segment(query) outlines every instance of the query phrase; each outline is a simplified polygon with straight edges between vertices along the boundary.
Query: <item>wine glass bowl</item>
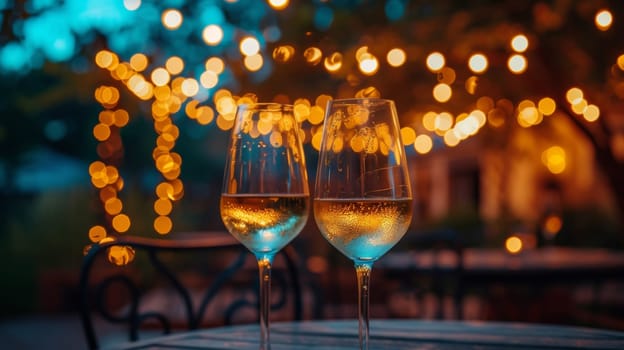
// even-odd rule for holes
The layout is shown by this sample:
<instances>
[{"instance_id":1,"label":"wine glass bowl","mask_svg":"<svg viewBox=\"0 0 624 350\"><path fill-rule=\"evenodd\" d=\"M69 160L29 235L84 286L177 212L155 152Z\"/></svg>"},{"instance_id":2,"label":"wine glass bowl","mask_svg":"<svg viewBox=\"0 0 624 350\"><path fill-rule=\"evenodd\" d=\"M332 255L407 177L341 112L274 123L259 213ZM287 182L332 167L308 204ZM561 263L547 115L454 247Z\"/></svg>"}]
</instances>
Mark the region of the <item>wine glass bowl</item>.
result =
<instances>
[{"instance_id":1,"label":"wine glass bowl","mask_svg":"<svg viewBox=\"0 0 624 350\"><path fill-rule=\"evenodd\" d=\"M275 254L299 234L307 221L309 209L309 193L307 173L299 127L292 106L275 103L253 103L238 106L227 153L220 204L220 212L223 223L229 232L255 255L259 265L261 349L270 349L269 333L269 324L271 265Z\"/></svg>"},{"instance_id":2,"label":"wine glass bowl","mask_svg":"<svg viewBox=\"0 0 624 350\"><path fill-rule=\"evenodd\" d=\"M406 159L401 139L397 112L392 100L374 98L357 98L329 101L326 110L316 178L313 207L315 220L323 237L343 254L354 262L358 281L358 310L360 349L368 349L369 317L368 305L370 273L374 262L390 250L405 234L411 222L412 214L412 194Z\"/></svg>"}]
</instances>

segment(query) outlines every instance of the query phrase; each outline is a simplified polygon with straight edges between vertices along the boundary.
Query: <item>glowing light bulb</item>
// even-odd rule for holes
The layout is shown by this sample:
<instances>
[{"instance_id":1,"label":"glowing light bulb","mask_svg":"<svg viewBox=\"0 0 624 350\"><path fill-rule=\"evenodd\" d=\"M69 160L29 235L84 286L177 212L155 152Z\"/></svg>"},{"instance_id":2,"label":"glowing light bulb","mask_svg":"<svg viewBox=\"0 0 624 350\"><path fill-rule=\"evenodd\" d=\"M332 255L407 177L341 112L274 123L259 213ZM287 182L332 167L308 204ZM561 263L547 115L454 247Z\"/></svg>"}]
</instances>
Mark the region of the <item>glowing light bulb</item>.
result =
<instances>
[{"instance_id":1,"label":"glowing light bulb","mask_svg":"<svg viewBox=\"0 0 624 350\"><path fill-rule=\"evenodd\" d=\"M474 54L469 58L468 65L471 71L475 73L483 73L488 67L488 61L486 56L482 54Z\"/></svg>"},{"instance_id":2,"label":"glowing light bulb","mask_svg":"<svg viewBox=\"0 0 624 350\"><path fill-rule=\"evenodd\" d=\"M516 74L520 74L524 72L527 68L528 64L526 59L523 55L517 54L511 55L508 61L508 67L512 73Z\"/></svg>"},{"instance_id":3,"label":"glowing light bulb","mask_svg":"<svg viewBox=\"0 0 624 350\"><path fill-rule=\"evenodd\" d=\"M519 53L525 52L528 48L529 44L528 38L524 35L520 34L515 36L514 36L511 41L511 46L513 50Z\"/></svg>"},{"instance_id":4,"label":"glowing light bulb","mask_svg":"<svg viewBox=\"0 0 624 350\"><path fill-rule=\"evenodd\" d=\"M214 46L218 45L222 41L224 34L222 29L220 26L212 24L205 27L202 32L202 37L205 42L209 45Z\"/></svg>"},{"instance_id":5,"label":"glowing light bulb","mask_svg":"<svg viewBox=\"0 0 624 350\"><path fill-rule=\"evenodd\" d=\"M427 56L426 63L427 66L430 71L435 72L441 69L445 66L445 58L441 53L437 52L433 52Z\"/></svg>"},{"instance_id":6,"label":"glowing light bulb","mask_svg":"<svg viewBox=\"0 0 624 350\"><path fill-rule=\"evenodd\" d=\"M162 17L161 19L164 26L168 29L173 30L177 29L181 26L183 19L182 13L179 11L175 9L168 9L163 12Z\"/></svg>"},{"instance_id":7,"label":"glowing light bulb","mask_svg":"<svg viewBox=\"0 0 624 350\"><path fill-rule=\"evenodd\" d=\"M240 41L239 48L241 53L246 56L252 56L256 54L260 51L260 44L259 42L256 38L252 37L247 37Z\"/></svg>"},{"instance_id":8,"label":"glowing light bulb","mask_svg":"<svg viewBox=\"0 0 624 350\"><path fill-rule=\"evenodd\" d=\"M387 54L387 61L389 65L393 67L397 67L401 66L405 63L406 59L406 55L405 51L399 48L395 48L390 50Z\"/></svg>"},{"instance_id":9,"label":"glowing light bulb","mask_svg":"<svg viewBox=\"0 0 624 350\"><path fill-rule=\"evenodd\" d=\"M596 26L599 30L604 31L608 30L611 26L613 21L613 19L612 15L610 11L605 9L598 12L595 17L595 22Z\"/></svg>"}]
</instances>

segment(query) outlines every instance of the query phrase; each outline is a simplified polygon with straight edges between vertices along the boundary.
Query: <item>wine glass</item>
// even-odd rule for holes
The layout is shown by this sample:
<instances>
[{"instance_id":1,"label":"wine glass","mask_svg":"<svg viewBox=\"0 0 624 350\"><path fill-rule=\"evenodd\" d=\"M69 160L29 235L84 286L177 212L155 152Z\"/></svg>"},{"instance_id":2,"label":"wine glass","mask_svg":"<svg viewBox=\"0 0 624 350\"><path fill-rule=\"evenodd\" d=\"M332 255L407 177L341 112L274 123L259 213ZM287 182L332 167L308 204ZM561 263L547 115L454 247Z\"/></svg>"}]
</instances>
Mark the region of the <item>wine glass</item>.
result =
<instances>
[{"instance_id":1,"label":"wine glass","mask_svg":"<svg viewBox=\"0 0 624 350\"><path fill-rule=\"evenodd\" d=\"M388 251L400 240L407 230L412 218L412 194L405 154L400 136L398 118L393 100L374 98L355 98L329 101L327 106L317 171L313 207L315 220L324 238L342 253L353 261L356 269L358 286L358 312L360 349L368 349L369 335L369 290L370 275L373 263Z\"/></svg>"},{"instance_id":2,"label":"wine glass","mask_svg":"<svg viewBox=\"0 0 624 350\"><path fill-rule=\"evenodd\" d=\"M238 106L228 149L220 205L221 218L228 231L254 254L258 262L260 287L259 298L261 341L260 349L270 349L269 315L270 305L271 267L275 254L299 234L307 221L309 209L309 193L307 173L299 127L294 115L293 106L274 103L252 103Z\"/></svg>"}]
</instances>

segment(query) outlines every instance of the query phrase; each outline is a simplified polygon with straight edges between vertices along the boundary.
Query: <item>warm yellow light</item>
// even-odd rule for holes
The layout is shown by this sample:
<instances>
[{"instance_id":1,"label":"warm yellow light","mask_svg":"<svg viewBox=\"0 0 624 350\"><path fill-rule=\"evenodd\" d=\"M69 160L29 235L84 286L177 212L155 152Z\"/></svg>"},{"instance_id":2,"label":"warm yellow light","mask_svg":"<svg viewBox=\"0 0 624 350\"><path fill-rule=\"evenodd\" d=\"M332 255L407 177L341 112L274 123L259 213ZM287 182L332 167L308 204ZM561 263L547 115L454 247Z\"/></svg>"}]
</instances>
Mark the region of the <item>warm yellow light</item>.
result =
<instances>
[{"instance_id":1,"label":"warm yellow light","mask_svg":"<svg viewBox=\"0 0 624 350\"><path fill-rule=\"evenodd\" d=\"M441 69L445 66L445 57L439 52L433 52L428 55L426 59L426 64L429 70L433 72L436 72Z\"/></svg>"},{"instance_id":2,"label":"warm yellow light","mask_svg":"<svg viewBox=\"0 0 624 350\"><path fill-rule=\"evenodd\" d=\"M99 123L94 126L93 131L93 136L99 141L103 141L107 140L110 136L111 132L109 126L101 123Z\"/></svg>"},{"instance_id":3,"label":"warm yellow light","mask_svg":"<svg viewBox=\"0 0 624 350\"><path fill-rule=\"evenodd\" d=\"M579 88L578 87L574 87L569 89L566 93L566 100L571 104L577 104L582 100L583 100L584 95L583 91Z\"/></svg>"},{"instance_id":4,"label":"warm yellow light","mask_svg":"<svg viewBox=\"0 0 624 350\"><path fill-rule=\"evenodd\" d=\"M360 71L366 75L372 75L377 72L377 71L379 67L379 63L376 57L371 54L367 53L363 55L359 63L358 68L359 66Z\"/></svg>"},{"instance_id":5,"label":"warm yellow light","mask_svg":"<svg viewBox=\"0 0 624 350\"><path fill-rule=\"evenodd\" d=\"M155 191L156 195L160 198L166 198L173 199L174 197L174 189L172 184L168 182L161 182L156 186Z\"/></svg>"},{"instance_id":6,"label":"warm yellow light","mask_svg":"<svg viewBox=\"0 0 624 350\"><path fill-rule=\"evenodd\" d=\"M511 39L511 46L514 51L520 53L524 52L528 49L529 43L528 38L524 35L520 34L515 36Z\"/></svg>"},{"instance_id":7,"label":"warm yellow light","mask_svg":"<svg viewBox=\"0 0 624 350\"><path fill-rule=\"evenodd\" d=\"M234 126L234 118L227 118L229 119L224 118L222 114L217 115L217 122L216 120L217 126L218 128L224 131L229 130Z\"/></svg>"},{"instance_id":8,"label":"warm yellow light","mask_svg":"<svg viewBox=\"0 0 624 350\"><path fill-rule=\"evenodd\" d=\"M406 55L405 51L399 48L392 48L387 54L386 58L389 65L393 67L399 67L403 65L405 63L406 59Z\"/></svg>"},{"instance_id":9,"label":"warm yellow light","mask_svg":"<svg viewBox=\"0 0 624 350\"><path fill-rule=\"evenodd\" d=\"M310 113L308 119L311 125L317 125L322 123L324 119L324 109L317 105L310 107Z\"/></svg>"},{"instance_id":10,"label":"warm yellow light","mask_svg":"<svg viewBox=\"0 0 624 350\"><path fill-rule=\"evenodd\" d=\"M553 114L555 112L556 108L556 104L555 100L549 97L546 97L539 100L538 105L538 110L544 115L549 116Z\"/></svg>"},{"instance_id":11,"label":"warm yellow light","mask_svg":"<svg viewBox=\"0 0 624 350\"><path fill-rule=\"evenodd\" d=\"M105 68L110 70L115 69L119 61L117 55L109 51L105 50L100 50L102 51L98 51L95 57L95 63L101 68Z\"/></svg>"},{"instance_id":12,"label":"warm yellow light","mask_svg":"<svg viewBox=\"0 0 624 350\"><path fill-rule=\"evenodd\" d=\"M154 210L157 214L162 215L168 215L171 213L173 206L171 201L167 198L158 198L154 203Z\"/></svg>"},{"instance_id":13,"label":"warm yellow light","mask_svg":"<svg viewBox=\"0 0 624 350\"><path fill-rule=\"evenodd\" d=\"M451 87L447 84L442 83L436 85L433 90L433 96L436 100L437 101L442 103L446 102L450 99L452 95L452 91Z\"/></svg>"},{"instance_id":14,"label":"warm yellow light","mask_svg":"<svg viewBox=\"0 0 624 350\"><path fill-rule=\"evenodd\" d=\"M512 254L516 254L522 251L523 247L523 243L521 239L519 237L515 236L511 236L506 239L505 244L505 248L508 252Z\"/></svg>"},{"instance_id":15,"label":"warm yellow light","mask_svg":"<svg viewBox=\"0 0 624 350\"><path fill-rule=\"evenodd\" d=\"M332 100L332 96L330 95L324 94L320 94L315 100L315 104L324 110L326 107L328 103L328 102Z\"/></svg>"},{"instance_id":16,"label":"warm yellow light","mask_svg":"<svg viewBox=\"0 0 624 350\"><path fill-rule=\"evenodd\" d=\"M219 44L222 40L224 35L223 31L221 27L217 25L212 24L205 27L202 32L202 37L204 41L209 45L214 46Z\"/></svg>"},{"instance_id":17,"label":"warm yellow light","mask_svg":"<svg viewBox=\"0 0 624 350\"><path fill-rule=\"evenodd\" d=\"M256 55L260 50L260 44L258 40L256 38L252 37L246 37L240 41L239 48L240 51L243 55L248 56Z\"/></svg>"},{"instance_id":18,"label":"warm yellow light","mask_svg":"<svg viewBox=\"0 0 624 350\"><path fill-rule=\"evenodd\" d=\"M114 216L111 223L113 227L117 232L122 233L128 231L130 227L131 223L130 219L127 215L123 214L119 214L115 216Z\"/></svg>"},{"instance_id":19,"label":"warm yellow light","mask_svg":"<svg viewBox=\"0 0 624 350\"><path fill-rule=\"evenodd\" d=\"M200 82L202 86L209 89L215 87L218 83L219 79L216 73L212 71L206 71L201 74L200 78Z\"/></svg>"},{"instance_id":20,"label":"warm yellow light","mask_svg":"<svg viewBox=\"0 0 624 350\"><path fill-rule=\"evenodd\" d=\"M171 56L166 62L165 67L167 70L171 75L175 75L179 74L183 71L184 67L184 62L181 57L175 56Z\"/></svg>"},{"instance_id":21,"label":"warm yellow light","mask_svg":"<svg viewBox=\"0 0 624 350\"><path fill-rule=\"evenodd\" d=\"M172 225L172 220L167 216L158 216L154 221L153 227L157 233L162 235L167 234L171 231L173 224Z\"/></svg>"},{"instance_id":22,"label":"warm yellow light","mask_svg":"<svg viewBox=\"0 0 624 350\"><path fill-rule=\"evenodd\" d=\"M586 108L583 113L583 117L588 121L591 122L595 121L599 118L600 114L600 111L598 106L591 104L586 107Z\"/></svg>"},{"instance_id":23,"label":"warm yellow light","mask_svg":"<svg viewBox=\"0 0 624 350\"><path fill-rule=\"evenodd\" d=\"M89 229L89 233L88 234L89 238L92 242L96 243L105 238L107 235L106 229L102 226L98 225L95 225Z\"/></svg>"},{"instance_id":24,"label":"warm yellow light","mask_svg":"<svg viewBox=\"0 0 624 350\"><path fill-rule=\"evenodd\" d=\"M285 63L291 61L294 57L295 53L295 49L293 46L289 45L283 45L276 47L273 51L272 57L276 62Z\"/></svg>"},{"instance_id":25,"label":"warm yellow light","mask_svg":"<svg viewBox=\"0 0 624 350\"><path fill-rule=\"evenodd\" d=\"M207 71L210 71L215 73L216 74L221 74L225 68L225 64L221 58L217 57L210 57L210 58L206 60L206 62L205 66Z\"/></svg>"},{"instance_id":26,"label":"warm yellow light","mask_svg":"<svg viewBox=\"0 0 624 350\"><path fill-rule=\"evenodd\" d=\"M106 212L107 213L111 215L115 215L120 213L121 212L123 208L123 204L119 198L114 197L107 200L104 204L104 208Z\"/></svg>"},{"instance_id":27,"label":"warm yellow light","mask_svg":"<svg viewBox=\"0 0 624 350\"><path fill-rule=\"evenodd\" d=\"M215 102L215 106L218 113L222 115L232 115L235 113L237 106L235 100L229 95L225 95L225 93L222 97L218 98Z\"/></svg>"},{"instance_id":28,"label":"warm yellow light","mask_svg":"<svg viewBox=\"0 0 624 350\"><path fill-rule=\"evenodd\" d=\"M127 265L134 260L135 256L135 252L133 248L129 246L111 246L108 251L108 260L113 264L119 266L123 266Z\"/></svg>"},{"instance_id":29,"label":"warm yellow light","mask_svg":"<svg viewBox=\"0 0 624 350\"><path fill-rule=\"evenodd\" d=\"M183 81L183 82L181 86L182 89L182 93L186 96L191 97L196 95L199 91L199 86L198 81L192 78L188 78Z\"/></svg>"},{"instance_id":30,"label":"warm yellow light","mask_svg":"<svg viewBox=\"0 0 624 350\"><path fill-rule=\"evenodd\" d=\"M414 129L408 126L401 128L400 132L402 141L404 146L410 145L410 144L414 143L414 142L416 138L416 133Z\"/></svg>"},{"instance_id":31,"label":"warm yellow light","mask_svg":"<svg viewBox=\"0 0 624 350\"><path fill-rule=\"evenodd\" d=\"M579 115L584 114L588 106L588 101L583 98L584 99L577 100L571 107L573 112Z\"/></svg>"},{"instance_id":32,"label":"warm yellow light","mask_svg":"<svg viewBox=\"0 0 624 350\"><path fill-rule=\"evenodd\" d=\"M456 73L454 69L447 67L445 67L440 70L437 73L438 78L438 82L450 85L454 83L456 79Z\"/></svg>"},{"instance_id":33,"label":"warm yellow light","mask_svg":"<svg viewBox=\"0 0 624 350\"><path fill-rule=\"evenodd\" d=\"M324 66L327 71L330 72L337 72L342 66L342 56L343 55L338 52L334 52L333 54L325 58L324 62Z\"/></svg>"},{"instance_id":34,"label":"warm yellow light","mask_svg":"<svg viewBox=\"0 0 624 350\"><path fill-rule=\"evenodd\" d=\"M289 4L289 0L268 0L269 5L274 9L277 10L281 10L286 8Z\"/></svg>"},{"instance_id":35,"label":"warm yellow light","mask_svg":"<svg viewBox=\"0 0 624 350\"><path fill-rule=\"evenodd\" d=\"M431 131L435 131L436 129L436 123L437 113L430 111L426 112L423 116L422 123L426 130Z\"/></svg>"},{"instance_id":36,"label":"warm yellow light","mask_svg":"<svg viewBox=\"0 0 624 350\"><path fill-rule=\"evenodd\" d=\"M458 145L460 141L460 139L453 129L448 129L444 134L443 138L446 145L450 147L454 147Z\"/></svg>"},{"instance_id":37,"label":"warm yellow light","mask_svg":"<svg viewBox=\"0 0 624 350\"><path fill-rule=\"evenodd\" d=\"M127 84L128 88L140 98L144 100L148 99L152 96L153 92L153 85L146 81L144 77L138 74L134 74L128 81ZM167 75L168 77L168 72Z\"/></svg>"},{"instance_id":38,"label":"warm yellow light","mask_svg":"<svg viewBox=\"0 0 624 350\"><path fill-rule=\"evenodd\" d=\"M542 227L543 233L548 239L552 239L561 229L563 225L563 221L561 217L554 214L552 214L547 216L544 220Z\"/></svg>"},{"instance_id":39,"label":"warm yellow light","mask_svg":"<svg viewBox=\"0 0 624 350\"><path fill-rule=\"evenodd\" d=\"M482 73L486 71L488 67L488 61L486 56L482 54L478 53L480 54L475 54L470 57L468 63L468 65L471 71L475 73Z\"/></svg>"},{"instance_id":40,"label":"warm yellow light","mask_svg":"<svg viewBox=\"0 0 624 350\"><path fill-rule=\"evenodd\" d=\"M196 110L197 114L196 115L196 119L198 123L202 125L206 125L210 123L214 120L214 111L211 107L207 106L202 106Z\"/></svg>"},{"instance_id":41,"label":"warm yellow light","mask_svg":"<svg viewBox=\"0 0 624 350\"><path fill-rule=\"evenodd\" d=\"M155 86L163 86L168 84L170 80L170 75L168 71L164 68L160 67L153 70L151 74L151 79Z\"/></svg>"},{"instance_id":42,"label":"warm yellow light","mask_svg":"<svg viewBox=\"0 0 624 350\"><path fill-rule=\"evenodd\" d=\"M307 63L311 64L312 65L316 65L320 63L323 57L323 53L322 52L319 48L315 47L309 47L304 51L303 55Z\"/></svg>"},{"instance_id":43,"label":"warm yellow light","mask_svg":"<svg viewBox=\"0 0 624 350\"><path fill-rule=\"evenodd\" d=\"M487 118L484 112L480 110L476 109L478 110L474 110L469 114L469 118L473 118L477 122L478 128L480 128L484 126L487 120Z\"/></svg>"},{"instance_id":44,"label":"warm yellow light","mask_svg":"<svg viewBox=\"0 0 624 350\"><path fill-rule=\"evenodd\" d=\"M528 127L539 124L541 120L539 112L533 105L522 108L519 107L517 118L518 123L523 127Z\"/></svg>"},{"instance_id":45,"label":"warm yellow light","mask_svg":"<svg viewBox=\"0 0 624 350\"><path fill-rule=\"evenodd\" d=\"M244 64L247 69L251 72L253 72L257 71L261 69L264 63L262 55L258 54L253 54L255 55L246 56L244 59Z\"/></svg>"},{"instance_id":46,"label":"warm yellow light","mask_svg":"<svg viewBox=\"0 0 624 350\"><path fill-rule=\"evenodd\" d=\"M311 105L309 100L305 98L300 98L294 101L294 110L295 119L300 123L304 122L310 115L311 109ZM288 131L293 127L289 120L287 121L280 121L280 129L283 131Z\"/></svg>"},{"instance_id":47,"label":"warm yellow light","mask_svg":"<svg viewBox=\"0 0 624 350\"><path fill-rule=\"evenodd\" d=\"M133 55L130 59L130 64L133 69L138 72L140 72L146 69L148 64L148 61L147 56L141 53L138 53Z\"/></svg>"},{"instance_id":48,"label":"warm yellow light","mask_svg":"<svg viewBox=\"0 0 624 350\"><path fill-rule=\"evenodd\" d=\"M524 72L527 68L528 63L527 62L526 58L522 55L518 54L513 54L515 55L510 56L508 60L508 67L511 72L516 74L520 74Z\"/></svg>"},{"instance_id":49,"label":"warm yellow light","mask_svg":"<svg viewBox=\"0 0 624 350\"><path fill-rule=\"evenodd\" d=\"M104 110L99 113L98 118L99 122L105 125L109 126L113 125L115 121L114 112L110 110Z\"/></svg>"},{"instance_id":50,"label":"warm yellow light","mask_svg":"<svg viewBox=\"0 0 624 350\"><path fill-rule=\"evenodd\" d=\"M182 23L183 19L182 13L179 11L175 9L168 9L163 12L162 15L161 19L163 24L167 29L174 30L180 27Z\"/></svg>"},{"instance_id":51,"label":"warm yellow light","mask_svg":"<svg viewBox=\"0 0 624 350\"><path fill-rule=\"evenodd\" d=\"M431 138L427 135L423 134L416 136L414 143L414 148L418 153L423 154L430 152L433 146L433 142Z\"/></svg>"},{"instance_id":52,"label":"warm yellow light","mask_svg":"<svg viewBox=\"0 0 624 350\"><path fill-rule=\"evenodd\" d=\"M624 71L624 54L623 54L619 56L618 57L616 61L618 66L620 70Z\"/></svg>"},{"instance_id":53,"label":"warm yellow light","mask_svg":"<svg viewBox=\"0 0 624 350\"><path fill-rule=\"evenodd\" d=\"M548 169L551 173L556 174L560 174L565 170L566 166L566 152L562 147L558 146L552 146L542 152L541 158L542 162Z\"/></svg>"},{"instance_id":54,"label":"warm yellow light","mask_svg":"<svg viewBox=\"0 0 624 350\"><path fill-rule=\"evenodd\" d=\"M450 113L446 112L442 112L442 113L436 115L434 120L435 130L447 131L448 130L452 127L453 123L454 122L453 117Z\"/></svg>"},{"instance_id":55,"label":"warm yellow light","mask_svg":"<svg viewBox=\"0 0 624 350\"><path fill-rule=\"evenodd\" d=\"M611 26L613 21L612 13L608 10L604 9L598 12L595 16L595 22L596 26L599 30L604 31L608 30Z\"/></svg>"},{"instance_id":56,"label":"warm yellow light","mask_svg":"<svg viewBox=\"0 0 624 350\"><path fill-rule=\"evenodd\" d=\"M319 151L321 146L322 136L322 132L319 127L319 130L312 136L311 143L311 144L315 150Z\"/></svg>"}]
</instances>

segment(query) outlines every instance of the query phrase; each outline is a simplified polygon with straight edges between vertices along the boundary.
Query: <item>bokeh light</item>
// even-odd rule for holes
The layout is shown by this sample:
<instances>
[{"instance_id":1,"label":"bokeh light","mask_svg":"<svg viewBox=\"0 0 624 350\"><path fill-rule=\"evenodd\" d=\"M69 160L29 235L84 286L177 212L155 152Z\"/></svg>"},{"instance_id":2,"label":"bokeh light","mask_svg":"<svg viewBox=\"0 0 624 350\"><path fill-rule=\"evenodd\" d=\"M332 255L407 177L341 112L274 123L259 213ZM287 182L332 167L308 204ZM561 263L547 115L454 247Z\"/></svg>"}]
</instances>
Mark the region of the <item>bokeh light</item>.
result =
<instances>
[{"instance_id":1,"label":"bokeh light","mask_svg":"<svg viewBox=\"0 0 624 350\"><path fill-rule=\"evenodd\" d=\"M206 44L213 46L218 45L222 40L224 36L223 30L219 25L212 24L205 27L202 32L202 38Z\"/></svg>"},{"instance_id":2,"label":"bokeh light","mask_svg":"<svg viewBox=\"0 0 624 350\"><path fill-rule=\"evenodd\" d=\"M416 136L414 143L414 148L418 153L423 154L429 153L432 150L433 146L433 142L430 136L423 134Z\"/></svg>"},{"instance_id":3,"label":"bokeh light","mask_svg":"<svg viewBox=\"0 0 624 350\"><path fill-rule=\"evenodd\" d=\"M399 67L403 65L405 63L406 59L406 55L405 51L400 48L394 48L389 51L388 52L386 58L389 65L393 67Z\"/></svg>"},{"instance_id":4,"label":"bokeh light","mask_svg":"<svg viewBox=\"0 0 624 350\"><path fill-rule=\"evenodd\" d=\"M513 54L515 55L510 56L508 60L508 67L511 72L515 74L520 74L524 72L527 68L528 64L526 59L523 55L517 54Z\"/></svg>"},{"instance_id":5,"label":"bokeh light","mask_svg":"<svg viewBox=\"0 0 624 350\"><path fill-rule=\"evenodd\" d=\"M488 61L486 56L482 54L478 53L480 54L475 54L470 57L468 63L468 65L471 71L475 73L482 73L486 71L488 67Z\"/></svg>"},{"instance_id":6,"label":"bokeh light","mask_svg":"<svg viewBox=\"0 0 624 350\"><path fill-rule=\"evenodd\" d=\"M433 52L428 55L426 59L426 65L429 70L433 72L437 72L445 66L446 62L444 55L439 52Z\"/></svg>"},{"instance_id":7,"label":"bokeh light","mask_svg":"<svg viewBox=\"0 0 624 350\"><path fill-rule=\"evenodd\" d=\"M256 38L252 37L246 37L241 40L239 45L239 49L242 54L246 56L252 56L257 54L260 50L260 44L258 40Z\"/></svg>"},{"instance_id":8,"label":"bokeh light","mask_svg":"<svg viewBox=\"0 0 624 350\"><path fill-rule=\"evenodd\" d=\"M161 20L162 20L162 24L168 29L172 30L177 29L182 25L183 19L181 12L175 9L168 9L163 12Z\"/></svg>"},{"instance_id":9,"label":"bokeh light","mask_svg":"<svg viewBox=\"0 0 624 350\"><path fill-rule=\"evenodd\" d=\"M559 146L552 146L543 151L542 154L541 159L543 163L551 173L555 174L559 174L563 172L566 168L566 163L567 163L565 150Z\"/></svg>"},{"instance_id":10,"label":"bokeh light","mask_svg":"<svg viewBox=\"0 0 624 350\"><path fill-rule=\"evenodd\" d=\"M526 51L529 47L529 43L528 39L525 35L521 34L514 36L511 40L510 44L513 50L518 53L522 53Z\"/></svg>"},{"instance_id":11,"label":"bokeh light","mask_svg":"<svg viewBox=\"0 0 624 350\"><path fill-rule=\"evenodd\" d=\"M274 9L277 10L282 10L288 7L289 3L289 0L268 0L269 5Z\"/></svg>"},{"instance_id":12,"label":"bokeh light","mask_svg":"<svg viewBox=\"0 0 624 350\"><path fill-rule=\"evenodd\" d=\"M523 248L523 243L521 239L517 236L514 235L509 237L505 240L505 248L509 253L513 254L517 254L521 252Z\"/></svg>"},{"instance_id":13,"label":"bokeh light","mask_svg":"<svg viewBox=\"0 0 624 350\"><path fill-rule=\"evenodd\" d=\"M595 16L595 22L596 26L599 30L604 31L608 30L611 26L613 22L613 18L612 13L608 10L604 9L599 11L598 11Z\"/></svg>"}]
</instances>

